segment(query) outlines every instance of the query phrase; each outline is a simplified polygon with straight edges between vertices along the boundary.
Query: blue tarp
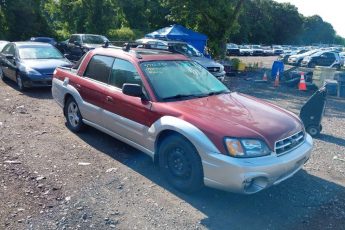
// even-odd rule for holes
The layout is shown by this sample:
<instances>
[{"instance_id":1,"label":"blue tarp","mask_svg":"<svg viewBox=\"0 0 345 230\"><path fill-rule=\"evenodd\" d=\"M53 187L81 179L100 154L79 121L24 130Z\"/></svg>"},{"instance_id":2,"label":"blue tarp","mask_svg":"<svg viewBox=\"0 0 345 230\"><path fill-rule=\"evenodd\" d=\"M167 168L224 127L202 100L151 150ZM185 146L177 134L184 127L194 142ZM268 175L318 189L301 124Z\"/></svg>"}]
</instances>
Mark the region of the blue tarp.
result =
<instances>
[{"instance_id":1,"label":"blue tarp","mask_svg":"<svg viewBox=\"0 0 345 230\"><path fill-rule=\"evenodd\" d=\"M196 32L195 32L184 27L181 25L175 24L168 27L163 28L153 32L145 35L145 37L149 38L153 38L165 40L175 40L184 41L192 45L202 53L204 53L204 48L205 48L208 37L206 35Z\"/></svg>"}]
</instances>

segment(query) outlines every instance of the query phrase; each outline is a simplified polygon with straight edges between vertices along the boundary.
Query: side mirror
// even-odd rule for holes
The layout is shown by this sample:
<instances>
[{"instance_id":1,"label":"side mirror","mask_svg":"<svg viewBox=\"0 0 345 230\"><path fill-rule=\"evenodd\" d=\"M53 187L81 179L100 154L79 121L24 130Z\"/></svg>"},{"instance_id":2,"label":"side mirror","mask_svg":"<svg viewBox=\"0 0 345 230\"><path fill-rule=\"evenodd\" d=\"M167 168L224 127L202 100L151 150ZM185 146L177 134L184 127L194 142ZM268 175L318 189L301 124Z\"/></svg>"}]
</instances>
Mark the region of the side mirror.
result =
<instances>
[{"instance_id":1,"label":"side mirror","mask_svg":"<svg viewBox=\"0 0 345 230\"><path fill-rule=\"evenodd\" d=\"M6 59L13 60L14 59L14 55L12 54L5 54Z\"/></svg>"},{"instance_id":2,"label":"side mirror","mask_svg":"<svg viewBox=\"0 0 345 230\"><path fill-rule=\"evenodd\" d=\"M79 46L80 48L81 44L81 43L77 41L74 41L74 44L75 46Z\"/></svg>"},{"instance_id":3,"label":"side mirror","mask_svg":"<svg viewBox=\"0 0 345 230\"><path fill-rule=\"evenodd\" d=\"M126 95L135 97L139 97L144 100L146 100L147 99L142 90L142 86L141 86L137 84L133 84L125 83L122 87L122 92Z\"/></svg>"}]
</instances>

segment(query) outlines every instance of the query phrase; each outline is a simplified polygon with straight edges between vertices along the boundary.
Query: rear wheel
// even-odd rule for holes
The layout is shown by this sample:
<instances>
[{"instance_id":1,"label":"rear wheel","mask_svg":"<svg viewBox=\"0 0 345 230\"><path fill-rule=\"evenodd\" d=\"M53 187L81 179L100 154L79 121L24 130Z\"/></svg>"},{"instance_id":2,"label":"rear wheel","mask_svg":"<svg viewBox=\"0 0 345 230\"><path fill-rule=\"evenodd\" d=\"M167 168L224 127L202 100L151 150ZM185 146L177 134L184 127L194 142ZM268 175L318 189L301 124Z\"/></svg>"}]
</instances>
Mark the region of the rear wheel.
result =
<instances>
[{"instance_id":1,"label":"rear wheel","mask_svg":"<svg viewBox=\"0 0 345 230\"><path fill-rule=\"evenodd\" d=\"M195 148L189 141L182 136L177 134L175 134L165 138L160 145L159 150L159 164L162 171L164 175L171 184L177 189L183 192L190 193L195 192L199 190L203 187L203 172L202 165L200 157Z\"/></svg>"},{"instance_id":2,"label":"rear wheel","mask_svg":"<svg viewBox=\"0 0 345 230\"><path fill-rule=\"evenodd\" d=\"M67 122L67 125L70 130L74 132L78 132L82 130L85 126L85 125L82 120L83 119L80 113L79 107L78 106L76 102L73 98L69 98L66 103L64 108L65 110L65 114Z\"/></svg>"}]
</instances>

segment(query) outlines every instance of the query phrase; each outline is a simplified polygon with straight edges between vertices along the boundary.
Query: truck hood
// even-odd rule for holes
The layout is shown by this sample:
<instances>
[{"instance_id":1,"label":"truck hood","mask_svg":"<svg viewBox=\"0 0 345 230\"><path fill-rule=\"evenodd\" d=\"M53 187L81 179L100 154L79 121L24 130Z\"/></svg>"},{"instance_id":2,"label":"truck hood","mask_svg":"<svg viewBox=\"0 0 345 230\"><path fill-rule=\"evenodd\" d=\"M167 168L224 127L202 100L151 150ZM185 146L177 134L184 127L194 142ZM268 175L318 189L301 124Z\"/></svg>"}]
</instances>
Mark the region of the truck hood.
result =
<instances>
[{"instance_id":1,"label":"truck hood","mask_svg":"<svg viewBox=\"0 0 345 230\"><path fill-rule=\"evenodd\" d=\"M197 99L167 103L165 104L171 104L170 108L174 108L175 114L179 114L181 119L185 120L199 128L220 148L222 148L224 137L247 138L254 138L264 140L272 150L274 150L275 142L303 130L303 127L298 117L290 112L272 104L243 94L234 93L220 95Z\"/></svg>"}]
</instances>

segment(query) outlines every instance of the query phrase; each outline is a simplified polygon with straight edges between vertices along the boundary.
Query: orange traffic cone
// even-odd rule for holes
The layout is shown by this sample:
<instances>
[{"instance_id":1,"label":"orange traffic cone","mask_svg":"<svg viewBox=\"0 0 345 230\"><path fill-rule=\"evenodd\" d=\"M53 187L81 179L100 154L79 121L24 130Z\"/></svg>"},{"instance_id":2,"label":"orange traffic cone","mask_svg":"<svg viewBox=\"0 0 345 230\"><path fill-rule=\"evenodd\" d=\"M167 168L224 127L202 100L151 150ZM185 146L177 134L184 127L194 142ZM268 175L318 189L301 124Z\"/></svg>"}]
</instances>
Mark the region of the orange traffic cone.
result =
<instances>
[{"instance_id":1,"label":"orange traffic cone","mask_svg":"<svg viewBox=\"0 0 345 230\"><path fill-rule=\"evenodd\" d=\"M262 81L266 81L267 83L268 80L266 71L263 76L263 77Z\"/></svg>"},{"instance_id":2,"label":"orange traffic cone","mask_svg":"<svg viewBox=\"0 0 345 230\"><path fill-rule=\"evenodd\" d=\"M274 83L274 87L278 87L279 85L279 77L280 79L279 74L280 76L279 70L278 70Z\"/></svg>"},{"instance_id":3,"label":"orange traffic cone","mask_svg":"<svg viewBox=\"0 0 345 230\"><path fill-rule=\"evenodd\" d=\"M305 80L304 76L304 72L301 72L301 76L298 88L299 88L300 91L306 91L307 89Z\"/></svg>"}]
</instances>

